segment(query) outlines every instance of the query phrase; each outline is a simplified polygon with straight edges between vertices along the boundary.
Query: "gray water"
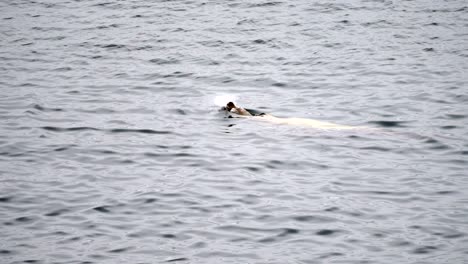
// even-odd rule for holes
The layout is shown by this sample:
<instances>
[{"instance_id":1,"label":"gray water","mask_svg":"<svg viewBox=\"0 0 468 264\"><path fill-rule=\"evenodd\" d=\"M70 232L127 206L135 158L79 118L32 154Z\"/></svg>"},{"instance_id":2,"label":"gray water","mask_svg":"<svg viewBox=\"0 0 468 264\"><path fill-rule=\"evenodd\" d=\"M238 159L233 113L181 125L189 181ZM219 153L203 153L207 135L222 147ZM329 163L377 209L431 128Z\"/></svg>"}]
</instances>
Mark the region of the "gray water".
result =
<instances>
[{"instance_id":1,"label":"gray water","mask_svg":"<svg viewBox=\"0 0 468 264\"><path fill-rule=\"evenodd\" d=\"M468 9L466 1L244 1L75 1L13 0L0 3L0 263L451 263L468 263L468 92ZM237 96L239 105L282 117L301 117L365 128L344 131L274 124L255 119L227 118L212 101L223 94Z\"/></svg>"}]
</instances>

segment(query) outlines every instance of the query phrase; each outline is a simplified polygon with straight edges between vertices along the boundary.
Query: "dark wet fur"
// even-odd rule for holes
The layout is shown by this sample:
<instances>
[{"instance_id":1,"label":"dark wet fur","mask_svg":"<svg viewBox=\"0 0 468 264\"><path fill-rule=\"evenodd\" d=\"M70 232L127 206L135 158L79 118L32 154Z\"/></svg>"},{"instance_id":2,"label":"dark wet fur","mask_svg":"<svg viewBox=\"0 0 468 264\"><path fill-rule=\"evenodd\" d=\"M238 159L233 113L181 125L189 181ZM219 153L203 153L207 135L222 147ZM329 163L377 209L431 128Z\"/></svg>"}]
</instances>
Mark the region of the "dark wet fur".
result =
<instances>
[{"instance_id":1,"label":"dark wet fur","mask_svg":"<svg viewBox=\"0 0 468 264\"><path fill-rule=\"evenodd\" d=\"M236 108L235 104L233 102L229 102L226 106L227 111L229 111L234 108Z\"/></svg>"}]
</instances>

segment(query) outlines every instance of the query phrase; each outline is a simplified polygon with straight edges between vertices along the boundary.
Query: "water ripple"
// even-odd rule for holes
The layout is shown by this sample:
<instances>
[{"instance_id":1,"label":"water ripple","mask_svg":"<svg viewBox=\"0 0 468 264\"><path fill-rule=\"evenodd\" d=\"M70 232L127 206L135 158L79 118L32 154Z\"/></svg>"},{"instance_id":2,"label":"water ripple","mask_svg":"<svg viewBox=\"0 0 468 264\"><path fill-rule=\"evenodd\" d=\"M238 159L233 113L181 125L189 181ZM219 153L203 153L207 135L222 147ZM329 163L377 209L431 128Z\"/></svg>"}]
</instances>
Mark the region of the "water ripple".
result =
<instances>
[{"instance_id":1,"label":"water ripple","mask_svg":"<svg viewBox=\"0 0 468 264\"><path fill-rule=\"evenodd\" d=\"M253 3L240 1L58 1L2 1L0 19L0 89L0 258L2 263L367 263L465 263L467 258L467 176L467 95L466 4L461 2L387 1L258 1ZM228 118L213 101L218 98L236 98L235 103L255 113L267 113L280 117L298 117L357 127L351 130L327 130L275 124L253 118Z\"/></svg>"},{"instance_id":2,"label":"water ripple","mask_svg":"<svg viewBox=\"0 0 468 264\"><path fill-rule=\"evenodd\" d=\"M121 128L109 129L100 129L92 127L72 127L66 128L47 126L41 127L41 128L48 131L58 132L62 132L83 131L100 131L112 133L133 133L154 134L162 134L160 135L169 134L173 134L173 132L169 131L163 131L148 129L125 129Z\"/></svg>"}]
</instances>

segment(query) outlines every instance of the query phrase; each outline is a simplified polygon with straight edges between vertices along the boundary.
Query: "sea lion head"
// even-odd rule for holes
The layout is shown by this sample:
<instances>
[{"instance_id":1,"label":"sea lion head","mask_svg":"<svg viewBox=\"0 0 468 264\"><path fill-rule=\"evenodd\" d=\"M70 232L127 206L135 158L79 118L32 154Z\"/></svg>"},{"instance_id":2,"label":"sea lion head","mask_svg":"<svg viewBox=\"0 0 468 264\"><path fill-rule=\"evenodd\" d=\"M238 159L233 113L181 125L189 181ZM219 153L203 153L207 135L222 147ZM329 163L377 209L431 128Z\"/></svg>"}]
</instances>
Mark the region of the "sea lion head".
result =
<instances>
[{"instance_id":1,"label":"sea lion head","mask_svg":"<svg viewBox=\"0 0 468 264\"><path fill-rule=\"evenodd\" d=\"M229 102L226 106L226 108L225 106L226 110L230 112L231 110L236 108L235 104L233 102Z\"/></svg>"}]
</instances>

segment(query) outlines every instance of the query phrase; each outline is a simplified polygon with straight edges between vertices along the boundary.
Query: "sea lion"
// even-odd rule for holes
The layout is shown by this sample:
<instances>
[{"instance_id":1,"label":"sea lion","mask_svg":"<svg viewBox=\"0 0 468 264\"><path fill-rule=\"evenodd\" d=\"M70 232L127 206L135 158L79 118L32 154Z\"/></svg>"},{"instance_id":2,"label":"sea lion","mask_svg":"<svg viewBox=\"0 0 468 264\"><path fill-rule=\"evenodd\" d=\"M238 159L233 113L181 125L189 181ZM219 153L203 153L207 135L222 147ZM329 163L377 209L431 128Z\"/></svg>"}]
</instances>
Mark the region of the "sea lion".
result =
<instances>
[{"instance_id":1,"label":"sea lion","mask_svg":"<svg viewBox=\"0 0 468 264\"><path fill-rule=\"evenodd\" d=\"M361 126L361 127L341 125L327 122L304 118L284 118L276 117L272 115L263 113L258 114L254 114L252 109L249 113L249 111L241 107L236 106L233 102L229 102L226 106L221 109L231 113L236 114L236 117L249 117L263 120L278 124L285 124L298 126L311 127L321 129L349 130L350 129L367 128ZM229 117L233 117L230 114Z\"/></svg>"}]
</instances>

